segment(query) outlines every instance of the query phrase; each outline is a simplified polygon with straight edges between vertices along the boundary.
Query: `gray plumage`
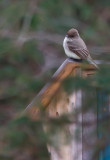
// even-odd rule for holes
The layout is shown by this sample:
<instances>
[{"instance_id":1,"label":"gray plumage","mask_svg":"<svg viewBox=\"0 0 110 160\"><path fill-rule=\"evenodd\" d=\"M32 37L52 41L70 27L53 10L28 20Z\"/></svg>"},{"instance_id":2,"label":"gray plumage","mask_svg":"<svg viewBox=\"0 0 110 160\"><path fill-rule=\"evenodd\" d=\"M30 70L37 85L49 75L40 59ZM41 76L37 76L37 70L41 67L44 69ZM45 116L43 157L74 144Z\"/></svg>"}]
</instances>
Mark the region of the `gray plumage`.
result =
<instances>
[{"instance_id":1,"label":"gray plumage","mask_svg":"<svg viewBox=\"0 0 110 160\"><path fill-rule=\"evenodd\" d=\"M79 59L83 59L88 61L93 64L97 69L98 67L91 57L86 45L82 38L80 36L77 30L72 28L72 29L69 30L66 37L65 38L63 42L63 45L66 55L71 58Z\"/></svg>"}]
</instances>

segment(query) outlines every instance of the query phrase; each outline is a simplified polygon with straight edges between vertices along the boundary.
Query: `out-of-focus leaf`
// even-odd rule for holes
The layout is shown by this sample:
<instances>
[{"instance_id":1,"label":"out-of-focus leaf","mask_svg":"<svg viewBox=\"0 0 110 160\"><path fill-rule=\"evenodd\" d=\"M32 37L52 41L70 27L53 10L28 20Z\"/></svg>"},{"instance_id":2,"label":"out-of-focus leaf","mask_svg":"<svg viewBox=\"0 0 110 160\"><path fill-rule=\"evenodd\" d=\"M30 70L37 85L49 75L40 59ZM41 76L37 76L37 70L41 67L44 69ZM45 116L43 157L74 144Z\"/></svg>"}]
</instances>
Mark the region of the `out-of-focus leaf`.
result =
<instances>
[{"instance_id":1,"label":"out-of-focus leaf","mask_svg":"<svg viewBox=\"0 0 110 160\"><path fill-rule=\"evenodd\" d=\"M91 85L89 80L78 77L72 78L74 77L68 77L68 78L64 80L63 85L64 88L66 92L68 92L70 94L75 90L77 90L82 88L82 89L86 88L84 89L88 88L91 88Z\"/></svg>"},{"instance_id":2,"label":"out-of-focus leaf","mask_svg":"<svg viewBox=\"0 0 110 160\"><path fill-rule=\"evenodd\" d=\"M5 52L11 51L12 47L12 43L11 43L10 39L6 38L2 38L4 39L0 39L0 59L2 55L3 56L2 54L7 53Z\"/></svg>"},{"instance_id":3,"label":"out-of-focus leaf","mask_svg":"<svg viewBox=\"0 0 110 160\"><path fill-rule=\"evenodd\" d=\"M42 54L40 50L39 52L39 49L37 47L37 43L34 41L29 41L25 43L23 47L23 51L26 56L27 54L27 57L33 59L34 60L39 64L43 64L44 63L44 59Z\"/></svg>"},{"instance_id":4,"label":"out-of-focus leaf","mask_svg":"<svg viewBox=\"0 0 110 160\"><path fill-rule=\"evenodd\" d=\"M37 14L35 14L32 16L31 25L32 30L33 29L37 29L37 28L39 24L39 18Z\"/></svg>"}]
</instances>

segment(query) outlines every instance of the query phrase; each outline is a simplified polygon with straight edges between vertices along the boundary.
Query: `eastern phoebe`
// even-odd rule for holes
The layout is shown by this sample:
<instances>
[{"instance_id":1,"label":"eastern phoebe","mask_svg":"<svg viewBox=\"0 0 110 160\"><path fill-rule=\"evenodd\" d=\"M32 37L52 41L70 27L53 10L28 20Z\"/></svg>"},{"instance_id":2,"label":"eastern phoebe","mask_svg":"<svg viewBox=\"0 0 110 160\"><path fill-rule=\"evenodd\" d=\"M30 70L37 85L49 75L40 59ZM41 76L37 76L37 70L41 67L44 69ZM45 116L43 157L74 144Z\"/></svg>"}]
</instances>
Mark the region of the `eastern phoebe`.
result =
<instances>
[{"instance_id":1,"label":"eastern phoebe","mask_svg":"<svg viewBox=\"0 0 110 160\"><path fill-rule=\"evenodd\" d=\"M79 60L83 59L81 60L86 60L93 64L96 68L98 68L97 64L94 62L90 55L86 45L82 38L80 36L77 30L73 28L71 29L67 32L67 34L65 38L64 37L63 45L65 52L66 55L71 58Z\"/></svg>"}]
</instances>

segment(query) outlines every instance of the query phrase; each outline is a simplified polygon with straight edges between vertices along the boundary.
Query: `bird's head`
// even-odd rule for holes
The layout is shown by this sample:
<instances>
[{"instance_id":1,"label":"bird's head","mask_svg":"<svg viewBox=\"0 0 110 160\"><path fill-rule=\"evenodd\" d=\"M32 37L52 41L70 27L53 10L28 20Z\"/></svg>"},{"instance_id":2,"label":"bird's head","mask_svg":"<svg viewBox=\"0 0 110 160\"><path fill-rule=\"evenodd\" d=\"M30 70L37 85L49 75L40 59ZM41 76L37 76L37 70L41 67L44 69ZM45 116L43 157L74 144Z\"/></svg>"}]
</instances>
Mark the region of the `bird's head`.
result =
<instances>
[{"instance_id":1,"label":"bird's head","mask_svg":"<svg viewBox=\"0 0 110 160\"><path fill-rule=\"evenodd\" d=\"M74 38L79 36L79 34L77 30L73 28L68 31L66 36L69 38Z\"/></svg>"}]
</instances>

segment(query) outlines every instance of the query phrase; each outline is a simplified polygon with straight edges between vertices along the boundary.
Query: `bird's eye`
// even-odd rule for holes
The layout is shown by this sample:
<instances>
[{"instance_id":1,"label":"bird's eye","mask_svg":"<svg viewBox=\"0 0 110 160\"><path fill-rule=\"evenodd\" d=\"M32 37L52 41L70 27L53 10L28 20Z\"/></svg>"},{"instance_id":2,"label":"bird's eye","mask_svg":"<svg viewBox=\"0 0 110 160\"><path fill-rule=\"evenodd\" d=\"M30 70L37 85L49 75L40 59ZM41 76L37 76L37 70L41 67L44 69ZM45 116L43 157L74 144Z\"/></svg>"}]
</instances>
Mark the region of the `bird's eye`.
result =
<instances>
[{"instance_id":1,"label":"bird's eye","mask_svg":"<svg viewBox=\"0 0 110 160\"><path fill-rule=\"evenodd\" d=\"M75 35L71 35L71 38L75 37L73 36Z\"/></svg>"}]
</instances>

